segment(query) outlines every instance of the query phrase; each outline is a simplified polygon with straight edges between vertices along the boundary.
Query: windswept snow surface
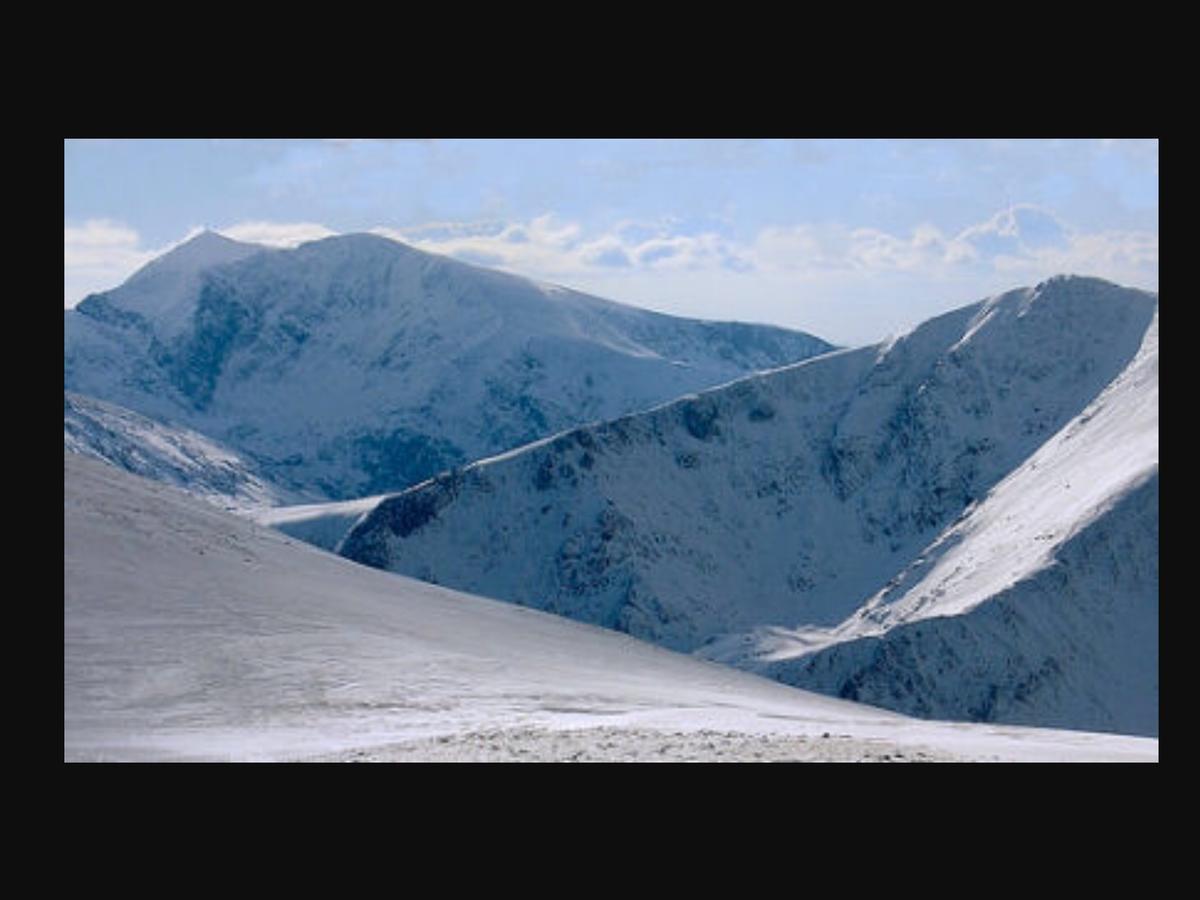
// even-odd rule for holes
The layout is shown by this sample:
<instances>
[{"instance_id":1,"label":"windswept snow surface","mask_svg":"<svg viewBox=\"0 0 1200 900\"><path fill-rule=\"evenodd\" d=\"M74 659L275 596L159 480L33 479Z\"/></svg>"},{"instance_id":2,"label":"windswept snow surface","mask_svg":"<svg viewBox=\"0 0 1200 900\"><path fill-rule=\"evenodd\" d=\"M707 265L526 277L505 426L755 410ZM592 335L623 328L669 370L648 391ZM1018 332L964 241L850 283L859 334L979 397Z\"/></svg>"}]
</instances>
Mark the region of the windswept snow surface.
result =
<instances>
[{"instance_id":1,"label":"windswept snow surface","mask_svg":"<svg viewBox=\"0 0 1200 900\"><path fill-rule=\"evenodd\" d=\"M580 429L437 478L379 503L343 541L341 552L352 559L465 591L505 599L792 679L798 668L781 662L831 643L830 633L875 597L895 597L901 573L907 586L935 560L942 564L905 603L873 604L861 627L881 628L919 615L959 618L945 627L969 628L961 615L1039 568L1071 538L1084 554L1132 555L1126 564L1053 569L1038 593L1053 608L1056 578L1071 571L1072 589L1059 597L1060 612L1014 613L1005 605L983 614L1013 621L956 649L968 661L987 647L987 667L949 666L943 651L924 678L940 692L936 703L905 665L886 666L863 699L942 717L1024 721L1060 727L1148 729L1157 718L1157 477L1157 296L1088 278L1060 277L940 316L883 345L832 353L607 423ZM810 684L832 692L854 691L859 677L846 662ZM1136 634L1117 652L1126 627Z\"/></svg>"},{"instance_id":2,"label":"windswept snow surface","mask_svg":"<svg viewBox=\"0 0 1200 900\"><path fill-rule=\"evenodd\" d=\"M743 760L1158 760L1158 740L1020 728L924 722L860 705L806 693L738 671L670 652L609 631L364 568L260 527L179 492L76 454L64 453L64 759L69 760L522 759Z\"/></svg>"},{"instance_id":3,"label":"windswept snow surface","mask_svg":"<svg viewBox=\"0 0 1200 900\"><path fill-rule=\"evenodd\" d=\"M382 237L362 234L323 239L289 250L231 247L199 237L157 260L114 291L88 297L64 318L65 388L199 431L254 460L278 485L329 500L348 500L409 486L450 467L512 448L578 424L621 415L755 371L797 361L833 348L808 334L762 325L708 322L661 315L422 252Z\"/></svg>"}]
</instances>

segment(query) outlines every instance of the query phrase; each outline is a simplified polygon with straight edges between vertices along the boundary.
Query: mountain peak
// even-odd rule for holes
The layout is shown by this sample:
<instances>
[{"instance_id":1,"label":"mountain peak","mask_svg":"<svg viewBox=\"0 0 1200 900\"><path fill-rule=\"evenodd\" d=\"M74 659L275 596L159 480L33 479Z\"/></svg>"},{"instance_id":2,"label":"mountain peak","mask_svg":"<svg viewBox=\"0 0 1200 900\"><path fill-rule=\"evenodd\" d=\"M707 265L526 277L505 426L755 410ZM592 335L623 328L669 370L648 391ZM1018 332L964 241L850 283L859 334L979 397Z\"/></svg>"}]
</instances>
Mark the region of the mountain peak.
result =
<instances>
[{"instance_id":1,"label":"mountain peak","mask_svg":"<svg viewBox=\"0 0 1200 900\"><path fill-rule=\"evenodd\" d=\"M262 245L239 242L209 229L205 229L146 264L115 289L96 295L90 295L76 307L76 311L90 318L111 321L115 311L116 317L132 314L142 318L164 337L175 333L186 325L195 306L196 286L203 272L212 267L232 263L271 249Z\"/></svg>"},{"instance_id":2,"label":"mountain peak","mask_svg":"<svg viewBox=\"0 0 1200 900\"><path fill-rule=\"evenodd\" d=\"M134 285L148 279L153 279L166 275L176 277L180 275L191 276L208 267L236 261L269 249L262 245L236 241L207 228L150 262L127 280L126 285Z\"/></svg>"},{"instance_id":3,"label":"mountain peak","mask_svg":"<svg viewBox=\"0 0 1200 900\"><path fill-rule=\"evenodd\" d=\"M241 243L229 238L212 229L206 227L189 239L183 242L180 246L209 244L218 243Z\"/></svg>"},{"instance_id":4,"label":"mountain peak","mask_svg":"<svg viewBox=\"0 0 1200 900\"><path fill-rule=\"evenodd\" d=\"M1055 310L1061 327L1090 327L1095 324L1096 317L1121 316L1133 314L1146 318L1150 315L1158 300L1157 293L1135 288L1128 288L1098 277L1072 274L1058 274L1039 283L1026 293L1026 297L1018 302L1019 316L1036 306Z\"/></svg>"},{"instance_id":5,"label":"mountain peak","mask_svg":"<svg viewBox=\"0 0 1200 900\"><path fill-rule=\"evenodd\" d=\"M236 260L268 248L262 245L237 241L210 229L205 229L181 243L156 259L145 268L170 261L184 263L188 268Z\"/></svg>"}]
</instances>

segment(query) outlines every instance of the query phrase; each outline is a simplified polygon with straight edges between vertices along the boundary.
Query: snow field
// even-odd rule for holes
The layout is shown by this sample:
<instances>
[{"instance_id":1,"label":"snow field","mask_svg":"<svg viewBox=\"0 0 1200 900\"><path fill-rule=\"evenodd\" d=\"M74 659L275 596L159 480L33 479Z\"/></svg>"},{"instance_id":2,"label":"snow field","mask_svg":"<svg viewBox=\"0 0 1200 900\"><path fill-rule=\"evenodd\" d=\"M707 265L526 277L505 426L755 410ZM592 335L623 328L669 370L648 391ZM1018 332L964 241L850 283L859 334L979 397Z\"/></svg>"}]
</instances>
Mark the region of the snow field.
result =
<instances>
[{"instance_id":1,"label":"snow field","mask_svg":"<svg viewBox=\"0 0 1200 900\"><path fill-rule=\"evenodd\" d=\"M577 758L698 759L847 755L877 756L916 755L978 759L1157 759L1157 741L1108 735L921 722L881 710L806 693L752 675L668 651L603 629L368 569L94 460L68 453L64 455L65 592L64 597L64 760L257 760L425 758Z\"/></svg>"}]
</instances>

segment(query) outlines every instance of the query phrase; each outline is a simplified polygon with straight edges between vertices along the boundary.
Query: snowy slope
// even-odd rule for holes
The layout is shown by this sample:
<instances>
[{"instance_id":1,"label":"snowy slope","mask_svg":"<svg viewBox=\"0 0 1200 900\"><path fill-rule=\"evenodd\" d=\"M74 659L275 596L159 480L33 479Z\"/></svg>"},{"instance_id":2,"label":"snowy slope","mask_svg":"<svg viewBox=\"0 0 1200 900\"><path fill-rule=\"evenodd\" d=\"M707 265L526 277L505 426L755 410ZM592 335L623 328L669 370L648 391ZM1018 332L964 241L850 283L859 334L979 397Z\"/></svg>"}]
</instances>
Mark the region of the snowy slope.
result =
<instances>
[{"instance_id":1,"label":"snowy slope","mask_svg":"<svg viewBox=\"0 0 1200 900\"><path fill-rule=\"evenodd\" d=\"M614 421L580 429L437 478L381 503L348 537L342 551L350 558L454 587L555 611L689 651L715 636L764 624L837 624L888 583L965 510L1082 410L1133 359L1154 311L1155 297L1087 279L1060 279L941 316L886 345L833 353Z\"/></svg>"},{"instance_id":2,"label":"snowy slope","mask_svg":"<svg viewBox=\"0 0 1200 900\"><path fill-rule=\"evenodd\" d=\"M1158 735L1158 327L1157 314L1134 361L1099 397L935 541L915 563L835 629L770 630L725 641L705 653L794 684L923 716L1063 725L1082 729Z\"/></svg>"},{"instance_id":3,"label":"snowy slope","mask_svg":"<svg viewBox=\"0 0 1200 900\"><path fill-rule=\"evenodd\" d=\"M868 759L1158 760L1158 740L1006 727L921 722L860 705L814 695L585 625L377 572L301 544L176 491L75 454L64 454L64 758L68 760L273 759Z\"/></svg>"},{"instance_id":4,"label":"snowy slope","mask_svg":"<svg viewBox=\"0 0 1200 900\"><path fill-rule=\"evenodd\" d=\"M279 488L265 479L252 463L209 438L188 429L169 426L120 407L70 392L64 392L64 449L106 461L127 471L169 484L228 509L246 512L266 507L298 503L303 497Z\"/></svg>"},{"instance_id":5,"label":"snowy slope","mask_svg":"<svg viewBox=\"0 0 1200 900\"><path fill-rule=\"evenodd\" d=\"M105 293L89 295L73 309L64 311L64 386L68 390L112 402L158 418L173 411L164 396L171 391L171 381L162 365L171 346L196 314L200 292L206 275L222 266L272 251L262 246L235 242L207 230L143 267L118 288ZM149 398L150 403L127 403L128 397Z\"/></svg>"},{"instance_id":6,"label":"snowy slope","mask_svg":"<svg viewBox=\"0 0 1200 900\"><path fill-rule=\"evenodd\" d=\"M506 450L573 425L613 417L757 370L796 361L832 348L813 336L766 326L704 322L656 314L428 254L371 234L319 240L292 250L262 251L193 272L213 248L186 243L114 291L90 297L65 316L65 387L210 436L254 460L277 484L339 501L402 488L459 463ZM191 272L180 280L155 273ZM166 279L162 296L150 289Z\"/></svg>"},{"instance_id":7,"label":"snowy slope","mask_svg":"<svg viewBox=\"0 0 1200 900\"><path fill-rule=\"evenodd\" d=\"M138 270L118 288L105 294L88 296L80 305L95 317L103 318L105 312L138 316L154 327L161 337L177 334L193 316L203 274L214 267L236 262L270 250L260 245L235 241L211 231L204 231Z\"/></svg>"}]
</instances>

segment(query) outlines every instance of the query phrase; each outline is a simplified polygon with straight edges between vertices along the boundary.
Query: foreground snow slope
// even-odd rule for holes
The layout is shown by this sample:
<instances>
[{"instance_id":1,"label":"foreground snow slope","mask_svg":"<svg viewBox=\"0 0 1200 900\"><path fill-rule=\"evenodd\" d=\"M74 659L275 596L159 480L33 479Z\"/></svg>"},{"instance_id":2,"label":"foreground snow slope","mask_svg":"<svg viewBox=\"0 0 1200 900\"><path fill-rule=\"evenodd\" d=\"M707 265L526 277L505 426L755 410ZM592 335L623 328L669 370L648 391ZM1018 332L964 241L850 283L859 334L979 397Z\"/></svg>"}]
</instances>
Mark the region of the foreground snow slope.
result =
<instances>
[{"instance_id":1,"label":"foreground snow slope","mask_svg":"<svg viewBox=\"0 0 1200 900\"><path fill-rule=\"evenodd\" d=\"M69 452L64 455L64 758L69 759L604 759L941 759L1158 760L1157 740L1006 727L929 723L797 690L579 623L366 569L245 521L164 486Z\"/></svg>"},{"instance_id":2,"label":"foreground snow slope","mask_svg":"<svg viewBox=\"0 0 1200 900\"><path fill-rule=\"evenodd\" d=\"M697 321L658 314L421 252L375 235L358 234L316 241L292 250L265 250L202 235L152 264L115 290L89 297L64 315L64 375L66 388L199 431L246 455L280 485L332 500L346 500L406 487L451 466L506 450L576 424L624 414L761 369L797 361L833 348L811 335L768 326Z\"/></svg>"}]
</instances>

